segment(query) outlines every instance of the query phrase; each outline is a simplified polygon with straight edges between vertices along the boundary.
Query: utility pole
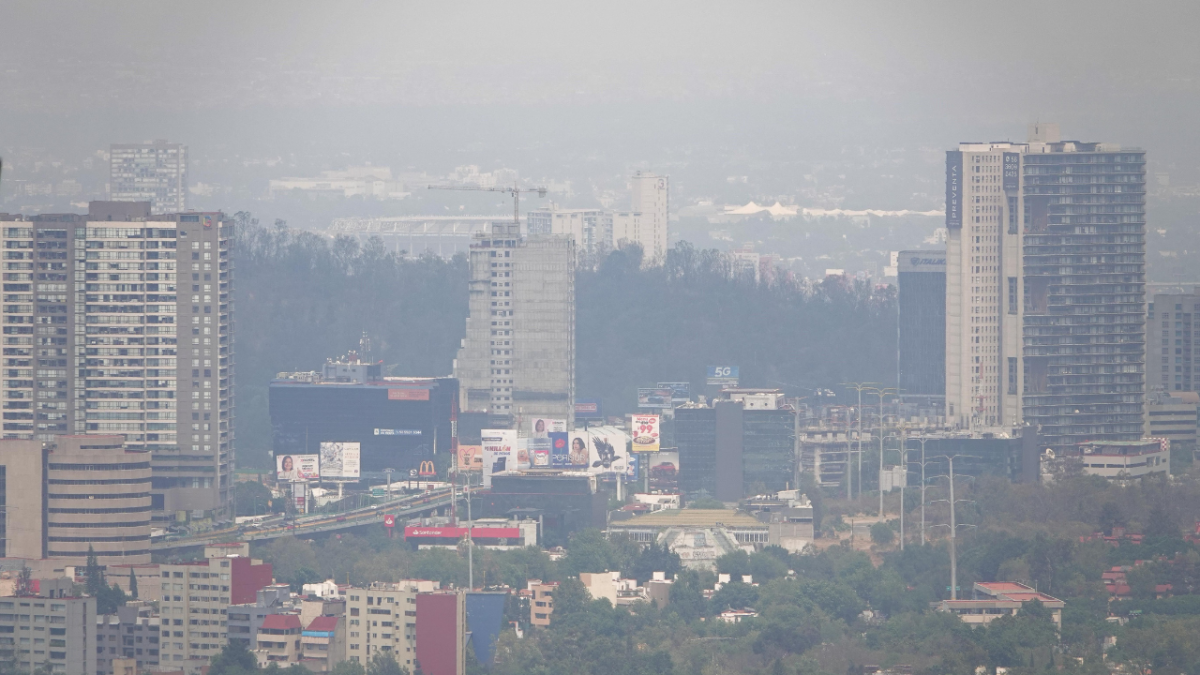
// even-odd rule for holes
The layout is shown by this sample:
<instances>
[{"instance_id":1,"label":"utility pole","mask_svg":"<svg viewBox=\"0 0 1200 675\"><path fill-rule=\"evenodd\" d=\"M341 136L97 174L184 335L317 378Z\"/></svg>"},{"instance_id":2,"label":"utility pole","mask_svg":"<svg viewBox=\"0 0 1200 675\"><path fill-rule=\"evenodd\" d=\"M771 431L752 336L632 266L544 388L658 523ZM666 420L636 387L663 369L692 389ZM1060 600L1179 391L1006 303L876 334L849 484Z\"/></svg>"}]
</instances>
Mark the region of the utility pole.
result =
<instances>
[{"instance_id":1,"label":"utility pole","mask_svg":"<svg viewBox=\"0 0 1200 675\"><path fill-rule=\"evenodd\" d=\"M885 430L884 407L884 397L889 392L898 393L898 389L894 388L879 388L871 387L870 390L875 392L879 398L879 476L878 480L879 494L879 517L881 520L884 516L883 482L884 460L884 434ZM860 492L861 490L861 480L860 482Z\"/></svg>"},{"instance_id":2,"label":"utility pole","mask_svg":"<svg viewBox=\"0 0 1200 675\"><path fill-rule=\"evenodd\" d=\"M862 394L863 390L872 390L871 383L850 382L843 385L856 390L858 395L858 405L856 412L858 432L857 437L857 454L858 458L857 473L858 494L861 498L862 480L862 438L863 434L862 415L863 411ZM847 473L852 472L851 460L852 452L847 447ZM853 499L853 481L848 474L848 498Z\"/></svg>"},{"instance_id":3,"label":"utility pole","mask_svg":"<svg viewBox=\"0 0 1200 675\"><path fill-rule=\"evenodd\" d=\"M958 525L956 515L955 478L954 469L954 459L965 456L961 455L943 456L947 461L949 474L941 476L949 479L949 500L935 500L938 501L948 501L950 509L950 522L949 526L950 531L951 581L950 589L951 593L951 600L956 600L958 588L957 583L957 554L956 545ZM969 527L975 527L972 525L963 525ZM943 524L941 526L948 526Z\"/></svg>"}]
</instances>

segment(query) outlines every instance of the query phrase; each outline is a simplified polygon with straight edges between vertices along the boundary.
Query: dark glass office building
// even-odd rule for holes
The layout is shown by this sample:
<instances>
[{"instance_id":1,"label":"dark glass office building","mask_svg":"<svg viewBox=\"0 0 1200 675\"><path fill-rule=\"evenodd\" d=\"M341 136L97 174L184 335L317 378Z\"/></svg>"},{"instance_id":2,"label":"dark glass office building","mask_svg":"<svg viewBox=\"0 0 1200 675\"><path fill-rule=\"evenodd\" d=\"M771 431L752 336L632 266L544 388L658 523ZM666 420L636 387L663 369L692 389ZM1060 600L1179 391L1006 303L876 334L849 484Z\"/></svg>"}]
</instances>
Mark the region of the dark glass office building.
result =
<instances>
[{"instance_id":1,"label":"dark glass office building","mask_svg":"<svg viewBox=\"0 0 1200 675\"><path fill-rule=\"evenodd\" d=\"M898 385L904 397L918 396L943 397L945 392L946 330L946 254L944 250L900 251L898 263Z\"/></svg>"},{"instance_id":2,"label":"dark glass office building","mask_svg":"<svg viewBox=\"0 0 1200 675\"><path fill-rule=\"evenodd\" d=\"M361 450L361 469L364 474L378 474L386 468L396 469L403 476L411 469L419 469L422 461L435 459L439 468L449 464L453 449L459 385L454 378L383 378L360 381L332 381L299 373L271 382L269 404L273 433L274 454L318 454L321 442L359 442Z\"/></svg>"},{"instance_id":3,"label":"dark glass office building","mask_svg":"<svg viewBox=\"0 0 1200 675\"><path fill-rule=\"evenodd\" d=\"M790 409L745 409L739 401L716 401L713 407L676 408L674 422L675 442L680 454L679 486L686 499L708 497L730 502L761 492L772 492L794 487L796 464L794 440L794 412Z\"/></svg>"}]
</instances>

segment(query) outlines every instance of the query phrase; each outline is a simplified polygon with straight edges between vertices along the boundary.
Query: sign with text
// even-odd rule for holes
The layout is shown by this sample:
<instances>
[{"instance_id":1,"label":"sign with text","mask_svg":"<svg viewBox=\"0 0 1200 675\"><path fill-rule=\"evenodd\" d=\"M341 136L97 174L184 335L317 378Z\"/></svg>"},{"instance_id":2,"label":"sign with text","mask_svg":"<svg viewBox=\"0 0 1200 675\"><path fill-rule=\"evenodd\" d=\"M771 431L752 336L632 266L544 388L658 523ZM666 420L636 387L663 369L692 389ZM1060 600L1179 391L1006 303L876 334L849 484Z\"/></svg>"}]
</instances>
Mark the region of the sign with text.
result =
<instances>
[{"instance_id":1,"label":"sign with text","mask_svg":"<svg viewBox=\"0 0 1200 675\"><path fill-rule=\"evenodd\" d=\"M276 459L277 465L277 482L297 482L315 480L319 479L319 455L277 455Z\"/></svg>"},{"instance_id":2,"label":"sign with text","mask_svg":"<svg viewBox=\"0 0 1200 675\"><path fill-rule=\"evenodd\" d=\"M946 162L945 224L948 229L960 229L963 225L962 185L963 179L963 153L959 151L947 151Z\"/></svg>"},{"instance_id":3,"label":"sign with text","mask_svg":"<svg viewBox=\"0 0 1200 675\"><path fill-rule=\"evenodd\" d=\"M388 400L411 401L426 401L430 400L430 393L428 389L390 388L388 390Z\"/></svg>"},{"instance_id":4,"label":"sign with text","mask_svg":"<svg viewBox=\"0 0 1200 675\"><path fill-rule=\"evenodd\" d=\"M319 471L322 479L360 479L360 461L361 453L360 442L321 442L320 449Z\"/></svg>"},{"instance_id":5,"label":"sign with text","mask_svg":"<svg viewBox=\"0 0 1200 675\"><path fill-rule=\"evenodd\" d=\"M600 399L576 399L574 406L574 411L576 420L603 420L603 413Z\"/></svg>"},{"instance_id":6,"label":"sign with text","mask_svg":"<svg viewBox=\"0 0 1200 675\"><path fill-rule=\"evenodd\" d=\"M633 452L657 452L660 448L660 415L632 414L631 423L632 448Z\"/></svg>"}]
</instances>

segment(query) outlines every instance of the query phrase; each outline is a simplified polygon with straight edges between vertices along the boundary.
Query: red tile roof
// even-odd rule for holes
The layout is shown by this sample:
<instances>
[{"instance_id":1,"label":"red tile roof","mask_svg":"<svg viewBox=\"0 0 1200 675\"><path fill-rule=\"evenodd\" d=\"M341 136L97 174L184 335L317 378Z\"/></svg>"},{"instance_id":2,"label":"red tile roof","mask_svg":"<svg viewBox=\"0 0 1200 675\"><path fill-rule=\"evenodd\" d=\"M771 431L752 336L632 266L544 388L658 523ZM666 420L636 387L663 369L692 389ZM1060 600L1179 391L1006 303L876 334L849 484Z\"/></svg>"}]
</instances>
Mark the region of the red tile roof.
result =
<instances>
[{"instance_id":1,"label":"red tile roof","mask_svg":"<svg viewBox=\"0 0 1200 675\"><path fill-rule=\"evenodd\" d=\"M276 630L301 629L302 627L299 616L294 614L279 615L280 614L267 615L264 619L262 629Z\"/></svg>"},{"instance_id":2,"label":"red tile roof","mask_svg":"<svg viewBox=\"0 0 1200 675\"><path fill-rule=\"evenodd\" d=\"M336 616L318 616L313 619L305 630L312 631L319 631L332 632L336 630L338 619Z\"/></svg>"}]
</instances>

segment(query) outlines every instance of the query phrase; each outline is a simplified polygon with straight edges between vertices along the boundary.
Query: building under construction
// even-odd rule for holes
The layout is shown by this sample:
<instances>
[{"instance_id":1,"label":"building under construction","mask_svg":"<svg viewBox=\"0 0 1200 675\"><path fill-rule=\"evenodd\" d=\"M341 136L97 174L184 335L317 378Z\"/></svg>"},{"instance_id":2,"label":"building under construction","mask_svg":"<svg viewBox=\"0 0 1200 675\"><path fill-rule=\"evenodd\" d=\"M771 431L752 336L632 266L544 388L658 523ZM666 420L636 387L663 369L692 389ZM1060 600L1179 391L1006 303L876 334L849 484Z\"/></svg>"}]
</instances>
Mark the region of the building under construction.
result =
<instances>
[{"instance_id":1,"label":"building under construction","mask_svg":"<svg viewBox=\"0 0 1200 675\"><path fill-rule=\"evenodd\" d=\"M574 241L567 235L552 235L523 238L516 223L495 223L489 232L476 235L470 250L469 318L454 368L460 386L461 408L466 411L488 411L491 424L501 427L516 425L527 430L533 418L541 417L567 420L568 428L573 427L575 346Z\"/></svg>"}]
</instances>

